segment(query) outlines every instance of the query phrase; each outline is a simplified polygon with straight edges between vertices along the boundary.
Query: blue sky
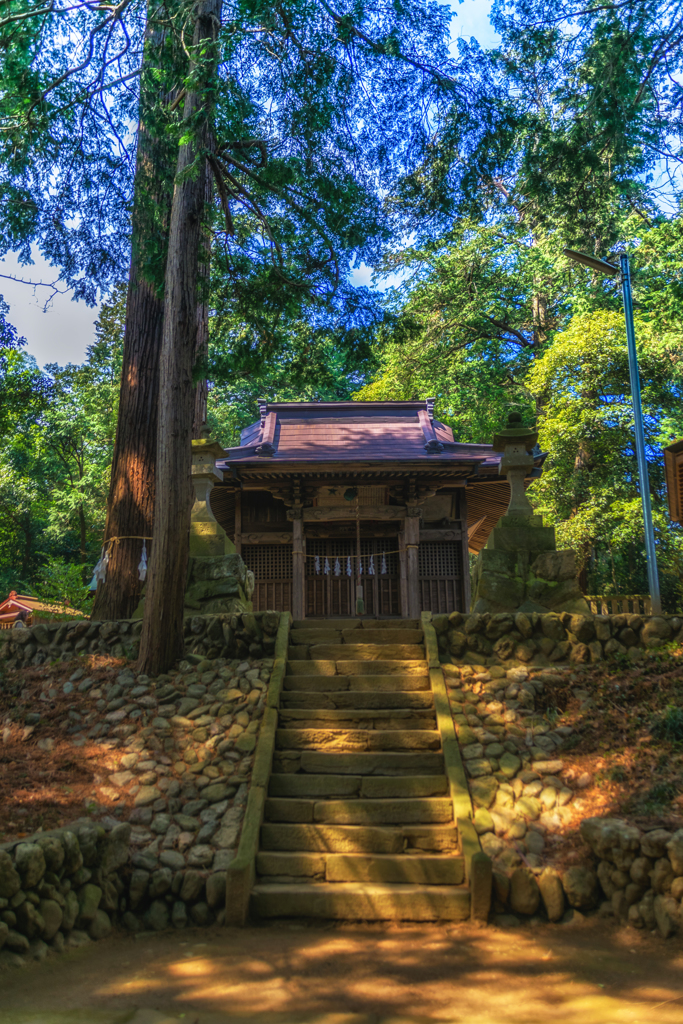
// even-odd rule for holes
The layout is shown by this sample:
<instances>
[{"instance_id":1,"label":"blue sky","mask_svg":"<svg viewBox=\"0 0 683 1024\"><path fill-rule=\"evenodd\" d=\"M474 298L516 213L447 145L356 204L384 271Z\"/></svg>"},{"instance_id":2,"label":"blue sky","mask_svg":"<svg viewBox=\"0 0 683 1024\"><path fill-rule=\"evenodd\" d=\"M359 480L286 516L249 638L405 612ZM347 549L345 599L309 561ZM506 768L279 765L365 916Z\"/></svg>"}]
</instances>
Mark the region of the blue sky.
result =
<instances>
[{"instance_id":1,"label":"blue sky","mask_svg":"<svg viewBox=\"0 0 683 1024\"><path fill-rule=\"evenodd\" d=\"M97 317L97 309L87 307L85 303L72 301L69 293L52 296L50 288L21 283L0 276L0 293L10 305L9 319L28 343L27 350L34 355L40 365L51 362L57 362L63 365L69 362L81 363L84 359L86 347L94 341L94 322ZM489 22L490 0L465 0L452 4L454 16L452 27L452 38L474 36L483 47L495 45L496 36ZM57 273L36 251L33 265L21 267L12 254L0 261L0 275L11 275L30 282L51 282L57 277ZM353 274L356 284L370 284L371 272L367 267L361 267Z\"/></svg>"}]
</instances>

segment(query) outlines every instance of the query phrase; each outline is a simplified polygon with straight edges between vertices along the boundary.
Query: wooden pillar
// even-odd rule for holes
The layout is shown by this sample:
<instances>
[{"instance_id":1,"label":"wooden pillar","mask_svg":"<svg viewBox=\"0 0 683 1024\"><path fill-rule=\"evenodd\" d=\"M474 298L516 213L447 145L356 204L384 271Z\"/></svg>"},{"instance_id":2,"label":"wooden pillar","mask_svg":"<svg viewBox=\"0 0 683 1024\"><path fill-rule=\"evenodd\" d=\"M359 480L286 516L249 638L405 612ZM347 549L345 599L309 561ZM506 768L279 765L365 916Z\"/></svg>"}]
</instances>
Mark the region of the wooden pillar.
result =
<instances>
[{"instance_id":1,"label":"wooden pillar","mask_svg":"<svg viewBox=\"0 0 683 1024\"><path fill-rule=\"evenodd\" d=\"M467 511L467 501L465 488L461 488L458 492L459 512L462 535L462 577L461 594L462 606L458 610L465 613L470 612L471 594L471 586L469 564L468 528Z\"/></svg>"},{"instance_id":2,"label":"wooden pillar","mask_svg":"<svg viewBox=\"0 0 683 1024\"><path fill-rule=\"evenodd\" d=\"M234 543L237 554L242 554L242 520L241 513L242 493L239 489L235 494L235 524Z\"/></svg>"},{"instance_id":3,"label":"wooden pillar","mask_svg":"<svg viewBox=\"0 0 683 1024\"><path fill-rule=\"evenodd\" d=\"M398 535L399 557L400 600L400 613L402 618L407 619L409 614L407 583L406 552L405 543L405 520L401 525Z\"/></svg>"},{"instance_id":4,"label":"wooden pillar","mask_svg":"<svg viewBox=\"0 0 683 1024\"><path fill-rule=\"evenodd\" d=\"M408 619L419 619L422 610L419 580L419 564L418 555L420 520L422 512L421 508L417 506L408 506L405 524L406 574L406 586L408 613Z\"/></svg>"},{"instance_id":5,"label":"wooden pillar","mask_svg":"<svg viewBox=\"0 0 683 1024\"><path fill-rule=\"evenodd\" d=\"M303 620L305 616L305 588L306 584L305 561L305 546L303 512L303 506L296 506L287 512L287 516L293 523L293 568L292 591L292 614L294 620Z\"/></svg>"}]
</instances>

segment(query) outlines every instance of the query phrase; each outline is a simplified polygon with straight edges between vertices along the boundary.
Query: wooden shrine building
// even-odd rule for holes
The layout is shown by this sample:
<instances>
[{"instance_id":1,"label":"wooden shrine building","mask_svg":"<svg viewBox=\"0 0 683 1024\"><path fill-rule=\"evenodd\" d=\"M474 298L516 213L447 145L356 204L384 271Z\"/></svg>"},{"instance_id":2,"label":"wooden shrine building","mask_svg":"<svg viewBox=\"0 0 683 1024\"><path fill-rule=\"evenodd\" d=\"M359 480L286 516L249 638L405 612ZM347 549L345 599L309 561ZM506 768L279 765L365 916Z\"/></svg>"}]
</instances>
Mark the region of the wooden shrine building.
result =
<instances>
[{"instance_id":1,"label":"wooden shrine building","mask_svg":"<svg viewBox=\"0 0 683 1024\"><path fill-rule=\"evenodd\" d=\"M683 523L683 438L663 449L665 468L665 480L666 484L670 517L674 522Z\"/></svg>"},{"instance_id":2,"label":"wooden shrine building","mask_svg":"<svg viewBox=\"0 0 683 1024\"><path fill-rule=\"evenodd\" d=\"M420 401L368 402L260 403L260 420L242 431L240 447L227 450L216 462L224 481L211 492L211 509L255 577L254 610L291 610L295 619L354 616L361 587L365 616L416 618L422 610L441 612L469 609L469 551L479 551L509 502L509 485L499 474L500 457L491 446L455 443L451 429L433 419L434 399ZM537 456L532 476L540 475L543 456Z\"/></svg>"}]
</instances>

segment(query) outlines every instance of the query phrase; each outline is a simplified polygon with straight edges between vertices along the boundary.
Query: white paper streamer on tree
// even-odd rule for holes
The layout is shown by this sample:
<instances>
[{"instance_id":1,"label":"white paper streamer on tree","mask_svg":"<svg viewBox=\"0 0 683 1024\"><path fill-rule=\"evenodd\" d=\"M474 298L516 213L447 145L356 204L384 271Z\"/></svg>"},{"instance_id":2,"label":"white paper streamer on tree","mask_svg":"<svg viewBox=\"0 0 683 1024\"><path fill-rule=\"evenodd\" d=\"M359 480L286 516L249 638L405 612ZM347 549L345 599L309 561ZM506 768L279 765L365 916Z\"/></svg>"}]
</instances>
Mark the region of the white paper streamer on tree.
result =
<instances>
[{"instance_id":1,"label":"white paper streamer on tree","mask_svg":"<svg viewBox=\"0 0 683 1024\"><path fill-rule=\"evenodd\" d=\"M139 579L143 582L146 578L147 572L147 560L148 562L146 547L146 540L143 539L143 542L141 558L138 568Z\"/></svg>"},{"instance_id":2,"label":"white paper streamer on tree","mask_svg":"<svg viewBox=\"0 0 683 1024\"><path fill-rule=\"evenodd\" d=\"M95 591L99 582L105 583L107 565L109 560L109 548L105 545L101 550L100 558L94 569L94 573L89 588L91 591Z\"/></svg>"}]
</instances>

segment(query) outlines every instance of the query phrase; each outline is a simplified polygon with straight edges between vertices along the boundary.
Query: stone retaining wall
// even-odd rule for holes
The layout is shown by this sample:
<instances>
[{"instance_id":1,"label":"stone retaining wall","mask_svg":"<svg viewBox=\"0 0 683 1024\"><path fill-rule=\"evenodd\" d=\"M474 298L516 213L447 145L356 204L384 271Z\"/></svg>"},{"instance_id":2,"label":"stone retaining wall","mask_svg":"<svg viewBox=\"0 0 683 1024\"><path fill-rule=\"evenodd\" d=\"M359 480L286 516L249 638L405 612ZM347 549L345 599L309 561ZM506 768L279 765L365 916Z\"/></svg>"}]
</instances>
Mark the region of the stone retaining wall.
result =
<instances>
[{"instance_id":1,"label":"stone retaining wall","mask_svg":"<svg viewBox=\"0 0 683 1024\"><path fill-rule=\"evenodd\" d=\"M622 655L634 661L642 660L645 650L683 639L683 619L678 616L644 616L632 614L594 615L563 613L504 613L462 614L454 611L450 616L437 614L433 618L442 657L471 664L500 665L526 664L541 667L564 662L580 664L599 661L606 657Z\"/></svg>"},{"instance_id":2,"label":"stone retaining wall","mask_svg":"<svg viewBox=\"0 0 683 1024\"><path fill-rule=\"evenodd\" d=\"M683 828L673 833L660 827L643 830L616 818L588 818L581 823L580 832L597 860L595 873L585 870L585 894L594 907L600 899L600 916L613 917L638 929L658 930L665 939L681 928L681 901L683 897Z\"/></svg>"},{"instance_id":3,"label":"stone retaining wall","mask_svg":"<svg viewBox=\"0 0 683 1024\"><path fill-rule=\"evenodd\" d=\"M495 896L499 912L504 906L521 915L533 915L543 910L550 921L580 919L584 913L597 910L600 917L614 919L637 929L657 930L663 938L668 938L679 931L683 922L681 901L683 897L683 829L673 833L657 826L645 831L616 818L587 818L580 824L580 833L594 857L593 863L575 865L560 872L551 867L535 870L523 865L516 867L509 876L494 875ZM506 915L498 916L499 923L513 923Z\"/></svg>"},{"instance_id":4,"label":"stone retaining wall","mask_svg":"<svg viewBox=\"0 0 683 1024\"><path fill-rule=\"evenodd\" d=\"M280 613L196 617L187 621L187 655L175 671L152 680L128 667L113 671L110 684L97 683L78 666L63 687L65 693L79 693L79 713L73 713L65 735L74 747L101 745L116 767L96 786L104 805L91 804L91 816L64 828L0 846L0 964L20 964L25 956L41 959L50 951L104 937L116 923L134 932L223 922L225 914L226 872L238 848L273 663L264 653L274 651ZM43 743L39 707L25 729L31 742ZM244 658L226 658L225 653L247 652ZM35 635L35 628L16 633Z\"/></svg>"},{"instance_id":5,"label":"stone retaining wall","mask_svg":"<svg viewBox=\"0 0 683 1024\"><path fill-rule=\"evenodd\" d=\"M109 831L89 821L79 821L68 827L0 846L0 966L22 966L26 956L41 960L52 949L60 951L67 945L77 946L107 936L126 902L129 879L129 844L132 828L129 823L116 823Z\"/></svg>"},{"instance_id":6,"label":"stone retaining wall","mask_svg":"<svg viewBox=\"0 0 683 1024\"><path fill-rule=\"evenodd\" d=\"M126 620L99 622L85 619L65 622L41 623L27 629L13 629L0 632L0 659L10 668L38 666L51 661L70 661L75 655L102 654L133 660L137 658L142 624L141 620ZM186 616L184 629L186 654L197 659L260 657L272 655L280 613L271 612L243 613Z\"/></svg>"}]
</instances>

